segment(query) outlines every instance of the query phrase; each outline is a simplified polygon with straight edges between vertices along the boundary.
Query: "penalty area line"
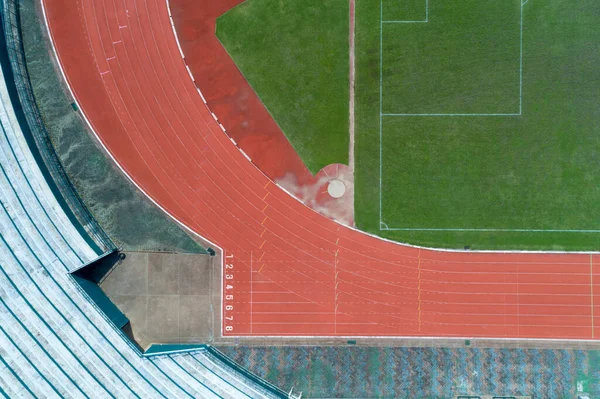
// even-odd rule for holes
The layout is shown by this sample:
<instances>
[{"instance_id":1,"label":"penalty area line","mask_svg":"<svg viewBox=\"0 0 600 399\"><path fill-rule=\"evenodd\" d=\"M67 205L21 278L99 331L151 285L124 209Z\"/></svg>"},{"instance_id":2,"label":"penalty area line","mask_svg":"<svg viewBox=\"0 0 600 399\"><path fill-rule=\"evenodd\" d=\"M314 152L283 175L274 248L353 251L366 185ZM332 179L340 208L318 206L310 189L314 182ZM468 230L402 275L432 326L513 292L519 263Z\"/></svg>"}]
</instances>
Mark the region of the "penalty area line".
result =
<instances>
[{"instance_id":1,"label":"penalty area line","mask_svg":"<svg viewBox=\"0 0 600 399\"><path fill-rule=\"evenodd\" d=\"M475 116L479 117L484 116L522 116L522 113L385 113L381 116L392 117L396 117L419 116Z\"/></svg>"},{"instance_id":2,"label":"penalty area line","mask_svg":"<svg viewBox=\"0 0 600 399\"><path fill-rule=\"evenodd\" d=\"M426 0L426 14L425 21L387 21L383 19L383 0L380 0L380 28L379 37L380 41L379 56L380 60L379 71L379 185L379 231L437 231L510 232L571 233L599 233L600 229L502 229L480 228L403 228L388 227L383 221L383 120L384 117L519 117L523 115L523 60L524 46L523 42L524 14L523 10L524 6L530 0L519 0L520 7L519 24L519 84L518 111L514 113L394 113L385 113L383 110L383 91L384 87L383 82L383 24L390 23L427 22L429 15L429 0Z\"/></svg>"},{"instance_id":3,"label":"penalty area line","mask_svg":"<svg viewBox=\"0 0 600 399\"><path fill-rule=\"evenodd\" d=\"M380 230L385 231L389 230L392 231L442 231L485 232L532 232L561 233L600 233L600 229L505 229L483 228L408 228L388 227L386 223L380 222Z\"/></svg>"}]
</instances>

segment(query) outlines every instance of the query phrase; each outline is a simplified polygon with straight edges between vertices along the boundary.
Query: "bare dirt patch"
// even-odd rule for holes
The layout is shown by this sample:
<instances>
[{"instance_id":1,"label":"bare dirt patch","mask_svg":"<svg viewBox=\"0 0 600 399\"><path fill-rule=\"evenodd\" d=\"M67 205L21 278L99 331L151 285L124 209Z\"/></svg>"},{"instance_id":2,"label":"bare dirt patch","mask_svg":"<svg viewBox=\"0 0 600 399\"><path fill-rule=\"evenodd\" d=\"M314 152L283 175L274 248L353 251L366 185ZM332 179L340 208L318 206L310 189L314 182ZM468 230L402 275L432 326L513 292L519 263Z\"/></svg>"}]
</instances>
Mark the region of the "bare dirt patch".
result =
<instances>
[{"instance_id":1,"label":"bare dirt patch","mask_svg":"<svg viewBox=\"0 0 600 399\"><path fill-rule=\"evenodd\" d=\"M125 259L113 269L100 285L102 289L116 305L129 319L134 339L141 347L146 348L152 343L208 343L214 335L212 296L213 298L213 274L219 272L212 267L219 267L220 263L213 256L201 255L145 252L128 252Z\"/></svg>"}]
</instances>

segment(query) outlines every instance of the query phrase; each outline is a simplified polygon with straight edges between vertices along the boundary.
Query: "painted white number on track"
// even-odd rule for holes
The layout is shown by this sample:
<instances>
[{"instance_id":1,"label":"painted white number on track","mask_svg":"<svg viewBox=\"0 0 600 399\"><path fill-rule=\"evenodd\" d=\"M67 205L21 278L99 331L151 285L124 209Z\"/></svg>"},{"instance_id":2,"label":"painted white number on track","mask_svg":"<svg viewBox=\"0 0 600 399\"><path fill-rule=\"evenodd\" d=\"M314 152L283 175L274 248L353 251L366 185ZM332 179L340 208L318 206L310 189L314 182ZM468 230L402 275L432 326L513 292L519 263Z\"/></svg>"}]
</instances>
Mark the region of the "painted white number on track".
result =
<instances>
[{"instance_id":1,"label":"painted white number on track","mask_svg":"<svg viewBox=\"0 0 600 399\"><path fill-rule=\"evenodd\" d=\"M232 324L233 324L234 317L233 313L234 307L233 303L234 297L233 290L234 292L233 278L234 280L234 267L233 254L225 257L225 276L224 284L225 291L223 294L224 309L223 320L224 332L232 332L234 328Z\"/></svg>"}]
</instances>

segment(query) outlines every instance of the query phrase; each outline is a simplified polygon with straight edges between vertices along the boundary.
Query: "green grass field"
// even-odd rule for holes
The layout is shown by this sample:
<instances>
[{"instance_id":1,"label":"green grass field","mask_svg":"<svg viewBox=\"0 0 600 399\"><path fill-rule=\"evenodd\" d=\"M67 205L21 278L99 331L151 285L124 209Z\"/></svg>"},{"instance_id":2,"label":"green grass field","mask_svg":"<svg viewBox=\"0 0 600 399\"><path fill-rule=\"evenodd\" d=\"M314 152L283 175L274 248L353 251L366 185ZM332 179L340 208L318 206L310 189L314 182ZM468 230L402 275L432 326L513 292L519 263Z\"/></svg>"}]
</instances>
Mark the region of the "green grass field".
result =
<instances>
[{"instance_id":1,"label":"green grass field","mask_svg":"<svg viewBox=\"0 0 600 399\"><path fill-rule=\"evenodd\" d=\"M330 0L326 2L315 0L293 1L265 0L248 0L219 18L217 22L217 35L241 71L312 173L316 173L326 165L334 163L348 164L349 137L348 132L348 104L349 46L348 31L349 8L347 0Z\"/></svg>"},{"instance_id":2,"label":"green grass field","mask_svg":"<svg viewBox=\"0 0 600 399\"><path fill-rule=\"evenodd\" d=\"M413 0L404 11L393 0L358 0L357 5L357 67L356 218L358 227L382 236L400 241L439 247L470 247L475 249L562 249L575 250L600 248L600 113L598 109L600 89L600 53L594 50L600 42L600 32L596 29L600 4L592 0L584 0L574 4L563 0L529 1L521 7L520 0L467 0L456 3L428 0L427 22L381 23L381 15L386 20L423 20L423 12ZM521 25L522 29L522 76L521 71Z\"/></svg>"},{"instance_id":3,"label":"green grass field","mask_svg":"<svg viewBox=\"0 0 600 399\"><path fill-rule=\"evenodd\" d=\"M356 73L355 217L358 228L393 240L437 247L491 249L596 250L600 249L600 110L600 53L595 50L600 42L600 32L596 28L600 4L594 1L532 0L464 0L456 3L437 0L356 0ZM348 2L279 2L272 0L250 0L219 19L217 33L239 67L313 173L331 162L347 162L347 28Z\"/></svg>"}]
</instances>

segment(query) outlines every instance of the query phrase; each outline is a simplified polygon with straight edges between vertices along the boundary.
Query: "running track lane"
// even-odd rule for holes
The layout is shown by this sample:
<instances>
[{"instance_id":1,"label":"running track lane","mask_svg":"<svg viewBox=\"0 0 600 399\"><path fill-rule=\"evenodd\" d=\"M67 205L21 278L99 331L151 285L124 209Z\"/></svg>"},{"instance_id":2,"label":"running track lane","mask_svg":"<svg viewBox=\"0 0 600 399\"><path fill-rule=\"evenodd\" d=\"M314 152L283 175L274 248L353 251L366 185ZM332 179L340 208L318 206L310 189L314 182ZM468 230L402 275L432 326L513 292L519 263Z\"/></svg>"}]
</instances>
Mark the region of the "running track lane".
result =
<instances>
[{"instance_id":1,"label":"running track lane","mask_svg":"<svg viewBox=\"0 0 600 399\"><path fill-rule=\"evenodd\" d=\"M224 280L223 336L382 336L596 339L600 333L594 314L600 314L599 255L579 254L467 253L435 251L393 244L346 228L310 210L281 190L245 159L221 129L201 99L179 53L165 0L43 0L51 33L63 71L81 109L93 129L118 164L143 191L182 224L225 250Z\"/></svg>"}]
</instances>

